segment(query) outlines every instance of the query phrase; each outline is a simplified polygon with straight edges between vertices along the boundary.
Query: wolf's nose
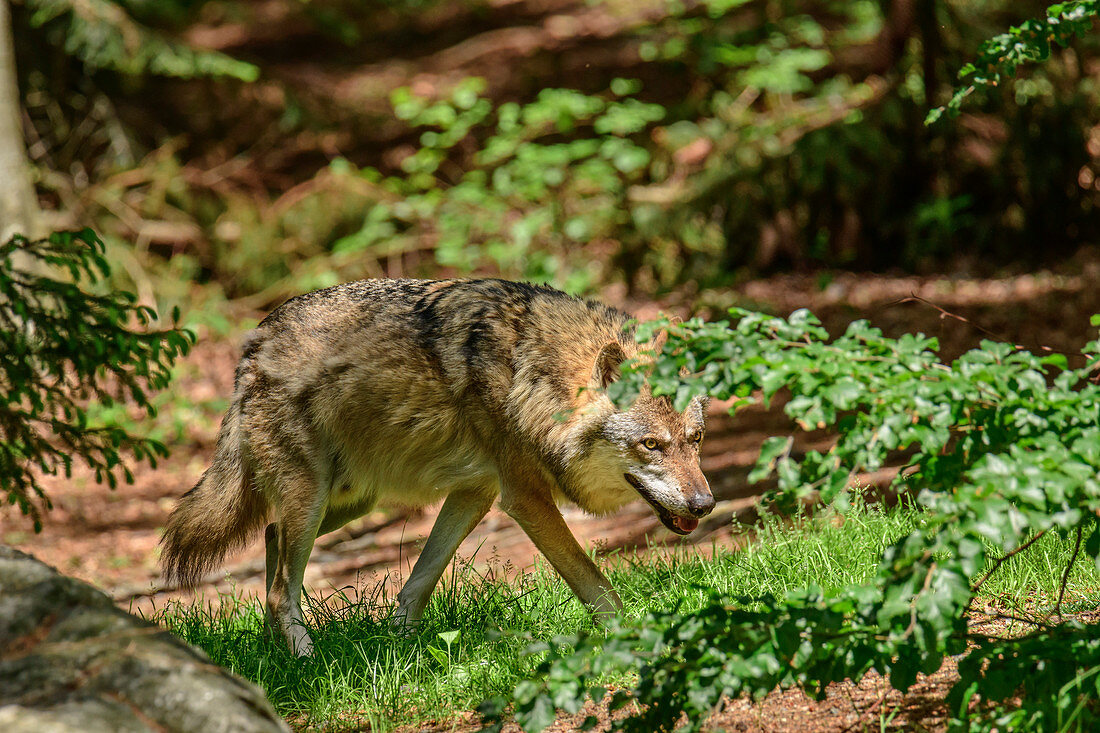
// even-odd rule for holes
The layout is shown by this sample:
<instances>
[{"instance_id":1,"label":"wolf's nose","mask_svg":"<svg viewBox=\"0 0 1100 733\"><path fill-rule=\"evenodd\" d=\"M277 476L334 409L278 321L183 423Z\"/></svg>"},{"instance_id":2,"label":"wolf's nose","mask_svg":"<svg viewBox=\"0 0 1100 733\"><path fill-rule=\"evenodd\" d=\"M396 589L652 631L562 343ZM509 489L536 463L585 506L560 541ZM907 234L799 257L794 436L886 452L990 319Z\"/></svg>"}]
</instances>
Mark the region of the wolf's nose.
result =
<instances>
[{"instance_id":1,"label":"wolf's nose","mask_svg":"<svg viewBox=\"0 0 1100 733\"><path fill-rule=\"evenodd\" d=\"M699 517L707 516L715 506L715 498L710 494L695 494L688 502L688 509L694 516Z\"/></svg>"}]
</instances>

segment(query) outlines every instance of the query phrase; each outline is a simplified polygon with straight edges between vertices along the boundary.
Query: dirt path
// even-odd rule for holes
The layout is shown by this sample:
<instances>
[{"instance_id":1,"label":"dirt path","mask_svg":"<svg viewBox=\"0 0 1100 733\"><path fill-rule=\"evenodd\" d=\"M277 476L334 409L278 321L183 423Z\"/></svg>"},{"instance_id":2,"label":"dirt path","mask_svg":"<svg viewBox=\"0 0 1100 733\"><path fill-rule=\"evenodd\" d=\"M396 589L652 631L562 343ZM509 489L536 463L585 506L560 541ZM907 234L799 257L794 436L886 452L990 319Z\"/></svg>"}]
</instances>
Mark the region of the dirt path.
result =
<instances>
[{"instance_id":1,"label":"dirt path","mask_svg":"<svg viewBox=\"0 0 1100 733\"><path fill-rule=\"evenodd\" d=\"M1066 264L1063 272L990 280L838 276L822 288L819 276L786 276L748 283L738 294L739 301L785 313L796 307L811 307L834 333L855 317L867 317L891 335L918 330L939 337L948 358L992 336L1014 340L1035 351L1041 346L1074 352L1097 333L1088 326L1088 315L1100 311L1100 292L1093 286L1100 275L1100 257L1085 257ZM199 478L211 450L218 419L206 417L187 426L185 439L173 447L172 457L156 469L138 468L135 483L110 492L79 469L71 480L50 478L43 482L55 505L41 534L35 535L29 522L8 505L0 510L0 541L33 554L64 571L108 590L122 606L145 611L171 597L194 597L159 585L156 544L172 503ZM703 466L720 501L713 515L690 538L680 539L665 530L642 501L608 517L587 517L577 510L566 510L566 519L583 544L597 544L602 552L625 551L657 552L667 545L695 544L702 548L741 541L730 533L730 518L752 521L755 488L747 485L745 478L763 438L788 431L783 417L750 409L734 419L715 413L704 448ZM836 730L875 727L896 711L890 726L942 728L942 712L935 703L952 671L944 669L902 698L871 678L859 686L836 686L825 701L816 704L798 692L775 693L761 704L733 702L720 727L731 730ZM403 513L376 512L319 540L306 575L307 586L318 592L407 574L432 523L432 510ZM237 354L234 342L202 342L189 357L183 377L172 387L199 401L229 394ZM484 556L507 560L518 570L529 567L536 553L531 543L505 515L494 509L462 546L458 554L469 558L479 547ZM231 587L249 594L262 590L262 545L258 541L206 580L197 593L208 598ZM969 319L969 323L945 316L926 303L897 303L913 294ZM734 293L708 293L712 311L735 302ZM650 304L624 303L642 318L655 312Z\"/></svg>"}]
</instances>

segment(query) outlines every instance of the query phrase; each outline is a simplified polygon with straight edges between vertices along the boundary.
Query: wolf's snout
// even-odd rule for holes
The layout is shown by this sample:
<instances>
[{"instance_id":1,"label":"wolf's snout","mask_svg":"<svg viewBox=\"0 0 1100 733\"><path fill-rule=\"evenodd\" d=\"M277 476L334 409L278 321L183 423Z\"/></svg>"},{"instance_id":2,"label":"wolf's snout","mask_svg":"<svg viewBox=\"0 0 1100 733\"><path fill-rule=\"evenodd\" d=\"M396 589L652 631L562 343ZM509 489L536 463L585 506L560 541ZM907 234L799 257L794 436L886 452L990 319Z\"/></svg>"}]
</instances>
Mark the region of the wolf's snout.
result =
<instances>
[{"instance_id":1,"label":"wolf's snout","mask_svg":"<svg viewBox=\"0 0 1100 733\"><path fill-rule=\"evenodd\" d=\"M709 493L704 493L700 492L693 495L687 502L687 507L690 513L696 517L702 517L708 515L713 509L715 505L715 498Z\"/></svg>"}]
</instances>

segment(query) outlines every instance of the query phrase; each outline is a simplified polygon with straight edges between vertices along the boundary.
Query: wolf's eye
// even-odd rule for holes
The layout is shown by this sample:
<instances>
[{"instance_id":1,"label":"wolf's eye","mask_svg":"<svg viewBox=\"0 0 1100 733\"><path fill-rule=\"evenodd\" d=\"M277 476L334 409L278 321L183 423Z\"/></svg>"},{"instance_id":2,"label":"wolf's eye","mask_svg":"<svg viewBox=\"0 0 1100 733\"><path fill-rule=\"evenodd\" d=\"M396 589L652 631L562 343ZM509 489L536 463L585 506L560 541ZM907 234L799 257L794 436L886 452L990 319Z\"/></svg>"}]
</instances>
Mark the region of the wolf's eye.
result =
<instances>
[{"instance_id":1,"label":"wolf's eye","mask_svg":"<svg viewBox=\"0 0 1100 733\"><path fill-rule=\"evenodd\" d=\"M646 438L642 441L642 444L646 449L651 450L657 450L659 446L658 441L654 438L650 437Z\"/></svg>"},{"instance_id":2,"label":"wolf's eye","mask_svg":"<svg viewBox=\"0 0 1100 733\"><path fill-rule=\"evenodd\" d=\"M703 434L700 432L692 434L689 438L689 442L696 444L700 444L703 438Z\"/></svg>"}]
</instances>

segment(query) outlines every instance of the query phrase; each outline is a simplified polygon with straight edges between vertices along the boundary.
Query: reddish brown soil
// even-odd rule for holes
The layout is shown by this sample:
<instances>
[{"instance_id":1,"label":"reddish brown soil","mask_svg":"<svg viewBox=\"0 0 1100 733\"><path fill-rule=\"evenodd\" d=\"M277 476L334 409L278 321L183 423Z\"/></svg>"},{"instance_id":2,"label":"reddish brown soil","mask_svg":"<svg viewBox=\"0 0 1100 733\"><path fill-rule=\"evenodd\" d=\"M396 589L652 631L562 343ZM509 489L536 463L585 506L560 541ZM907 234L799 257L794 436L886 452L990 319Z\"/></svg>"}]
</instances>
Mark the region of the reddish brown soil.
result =
<instances>
[{"instance_id":1,"label":"reddish brown soil","mask_svg":"<svg viewBox=\"0 0 1100 733\"><path fill-rule=\"evenodd\" d=\"M748 283L737 292L707 294L712 313L738 302L784 314L797 307L811 307L835 333L854 317L867 317L891 335L917 330L939 337L949 358L989 337L1013 340L1035 351L1045 347L1074 353L1097 332L1088 326L1089 315L1100 311L1100 292L1094 286L1100 274L1100 258L1084 257L1066 263L1058 272L985 280L839 275L822 289L819 276L786 276ZM44 483L54 505L40 534L11 507L0 508L0 541L31 553L66 572L108 590L122 606L146 610L173 597L194 597L159 585L156 546L164 521L176 498L198 480L211 451L217 418L197 421L158 468L137 467L135 484L109 491L78 470L72 479L47 478ZM610 517L589 517L576 510L566 510L566 519L582 542L613 550L660 552L664 546L737 543L729 528L732 516L753 520L753 490L744 479L763 437L789 430L783 417L752 409L732 418L715 413L705 446L703 466L720 501L713 515L688 539L672 537L641 501ZM827 699L816 703L797 691L776 692L760 703L734 701L713 721L715 729L765 731L833 731L877 728L881 722L894 729L938 730L943 728L942 696L954 673L950 664L902 697L876 677L831 688ZM306 576L308 585L318 591L407 574L432 523L432 510L399 514L377 512L319 540ZM192 366L173 387L198 400L230 395L236 343L211 341L200 343L186 361ZM469 557L480 547L519 569L531 566L534 547L507 517L495 509L460 548L460 556ZM261 542L256 542L196 591L207 597L232 586L246 593L259 593L263 582ZM916 295L968 319L969 323L946 316L924 302L897 302ZM651 304L628 302L623 304L644 318L657 310ZM438 730L470 729L471 721L449 721ZM563 718L558 729L568 730L576 721ZM622 301L609 291L607 300Z\"/></svg>"}]
</instances>

